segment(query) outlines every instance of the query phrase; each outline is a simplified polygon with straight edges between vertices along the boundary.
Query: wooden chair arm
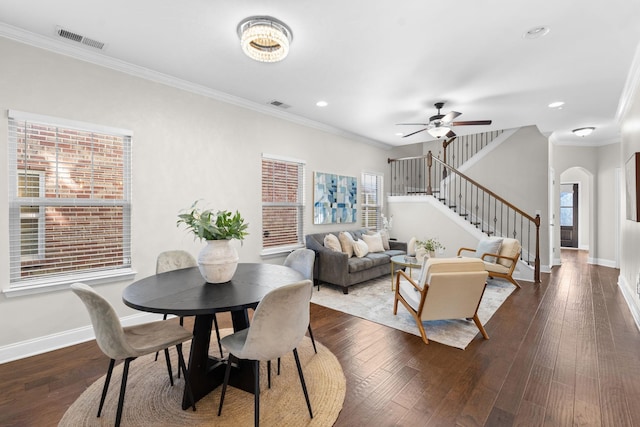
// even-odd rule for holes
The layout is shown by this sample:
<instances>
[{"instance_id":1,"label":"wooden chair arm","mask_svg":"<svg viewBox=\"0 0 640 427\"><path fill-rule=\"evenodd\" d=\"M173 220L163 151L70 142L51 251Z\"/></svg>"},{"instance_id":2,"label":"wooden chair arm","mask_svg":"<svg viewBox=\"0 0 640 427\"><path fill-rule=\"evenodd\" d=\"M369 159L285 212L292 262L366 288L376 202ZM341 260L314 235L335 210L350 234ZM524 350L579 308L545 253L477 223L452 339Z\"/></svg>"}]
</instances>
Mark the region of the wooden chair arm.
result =
<instances>
[{"instance_id":1,"label":"wooden chair arm","mask_svg":"<svg viewBox=\"0 0 640 427\"><path fill-rule=\"evenodd\" d=\"M473 252L477 251L475 249L462 247L458 251L457 256L460 256L463 251Z\"/></svg>"},{"instance_id":2,"label":"wooden chair arm","mask_svg":"<svg viewBox=\"0 0 640 427\"><path fill-rule=\"evenodd\" d=\"M396 285L395 283L396 292L400 291L399 290L400 276L404 276L409 282L417 291L422 292L422 290L417 283L403 271L402 270L398 270L396 276Z\"/></svg>"},{"instance_id":3,"label":"wooden chair arm","mask_svg":"<svg viewBox=\"0 0 640 427\"><path fill-rule=\"evenodd\" d=\"M481 258L484 262L485 261L484 257L490 257L501 258L509 260L515 263L517 263L519 256L519 254L513 257L510 257L502 255L489 253L484 253ZM494 264L497 262L493 262Z\"/></svg>"}]
</instances>

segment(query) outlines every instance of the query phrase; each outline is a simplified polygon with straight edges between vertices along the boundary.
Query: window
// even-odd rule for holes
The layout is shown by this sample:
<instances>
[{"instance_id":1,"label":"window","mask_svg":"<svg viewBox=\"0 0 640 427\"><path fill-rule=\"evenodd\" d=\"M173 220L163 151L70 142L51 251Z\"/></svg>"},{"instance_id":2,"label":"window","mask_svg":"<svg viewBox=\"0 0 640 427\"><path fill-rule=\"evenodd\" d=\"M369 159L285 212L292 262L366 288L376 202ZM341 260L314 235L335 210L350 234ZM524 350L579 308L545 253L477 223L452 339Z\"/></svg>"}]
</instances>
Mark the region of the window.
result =
<instances>
[{"instance_id":1,"label":"window","mask_svg":"<svg viewBox=\"0 0 640 427\"><path fill-rule=\"evenodd\" d=\"M99 276L105 277L116 271L131 270L130 218L130 168L131 132L9 110L9 199L10 288L55 284Z\"/></svg>"},{"instance_id":2,"label":"window","mask_svg":"<svg viewBox=\"0 0 640 427\"><path fill-rule=\"evenodd\" d=\"M304 161L288 159L263 154L262 161L262 235L263 243L262 255L274 254L283 252L304 246L303 218L304 208Z\"/></svg>"},{"instance_id":3,"label":"window","mask_svg":"<svg viewBox=\"0 0 640 427\"><path fill-rule=\"evenodd\" d=\"M381 216L382 212L382 184L383 178L381 174L367 173L362 173L362 226L368 228L378 230L382 228L382 220Z\"/></svg>"}]
</instances>

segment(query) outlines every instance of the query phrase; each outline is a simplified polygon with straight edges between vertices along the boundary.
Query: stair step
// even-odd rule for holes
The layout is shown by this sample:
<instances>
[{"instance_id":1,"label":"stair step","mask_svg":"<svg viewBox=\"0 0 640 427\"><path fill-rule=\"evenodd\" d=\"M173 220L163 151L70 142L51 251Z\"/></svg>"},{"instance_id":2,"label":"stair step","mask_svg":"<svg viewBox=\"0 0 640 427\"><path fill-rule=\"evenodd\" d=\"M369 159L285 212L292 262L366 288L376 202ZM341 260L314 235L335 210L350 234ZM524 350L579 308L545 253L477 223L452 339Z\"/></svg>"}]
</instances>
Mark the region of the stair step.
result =
<instances>
[{"instance_id":1,"label":"stair step","mask_svg":"<svg viewBox=\"0 0 640 427\"><path fill-rule=\"evenodd\" d=\"M459 215L463 217L468 217L469 214L467 213L460 213Z\"/></svg>"}]
</instances>

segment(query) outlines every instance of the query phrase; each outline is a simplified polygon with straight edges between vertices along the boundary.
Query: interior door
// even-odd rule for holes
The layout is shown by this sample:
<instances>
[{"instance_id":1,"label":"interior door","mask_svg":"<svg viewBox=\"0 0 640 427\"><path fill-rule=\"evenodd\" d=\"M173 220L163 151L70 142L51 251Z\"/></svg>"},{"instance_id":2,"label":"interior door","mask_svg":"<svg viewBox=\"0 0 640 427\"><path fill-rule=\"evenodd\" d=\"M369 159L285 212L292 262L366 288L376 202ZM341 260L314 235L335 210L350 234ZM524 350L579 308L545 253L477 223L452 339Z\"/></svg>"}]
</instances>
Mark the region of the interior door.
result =
<instances>
[{"instance_id":1,"label":"interior door","mask_svg":"<svg viewBox=\"0 0 640 427\"><path fill-rule=\"evenodd\" d=\"M578 184L561 184L560 195L560 233L561 247L578 248Z\"/></svg>"}]
</instances>

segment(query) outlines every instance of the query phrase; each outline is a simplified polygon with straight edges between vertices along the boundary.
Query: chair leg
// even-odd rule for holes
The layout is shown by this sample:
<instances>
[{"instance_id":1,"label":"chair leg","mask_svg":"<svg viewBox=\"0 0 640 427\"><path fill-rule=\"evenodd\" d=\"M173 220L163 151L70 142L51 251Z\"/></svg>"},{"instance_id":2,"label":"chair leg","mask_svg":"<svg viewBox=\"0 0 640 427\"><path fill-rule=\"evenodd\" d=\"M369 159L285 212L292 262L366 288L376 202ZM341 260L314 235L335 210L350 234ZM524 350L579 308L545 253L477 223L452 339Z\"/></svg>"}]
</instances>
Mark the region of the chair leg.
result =
<instances>
[{"instance_id":1,"label":"chair leg","mask_svg":"<svg viewBox=\"0 0 640 427\"><path fill-rule=\"evenodd\" d=\"M310 336L314 350L314 351L317 355L317 350L313 334L310 324L308 326L309 337Z\"/></svg>"},{"instance_id":2,"label":"chair leg","mask_svg":"<svg viewBox=\"0 0 640 427\"><path fill-rule=\"evenodd\" d=\"M310 416L310 418L313 418L313 415L311 406L306 386L298 354L297 349L298 348L294 348L293 352L296 363L299 376L305 398L309 412Z\"/></svg>"},{"instance_id":3,"label":"chair leg","mask_svg":"<svg viewBox=\"0 0 640 427\"><path fill-rule=\"evenodd\" d=\"M271 386L271 362L269 359L267 362L267 367L268 383L268 387L270 390Z\"/></svg>"},{"instance_id":4,"label":"chair leg","mask_svg":"<svg viewBox=\"0 0 640 427\"><path fill-rule=\"evenodd\" d=\"M259 363L261 363L257 360L253 362L254 370L254 375L255 379L254 386L254 426L259 427L259 417L260 385L260 372Z\"/></svg>"},{"instance_id":5,"label":"chair leg","mask_svg":"<svg viewBox=\"0 0 640 427\"><path fill-rule=\"evenodd\" d=\"M163 320L167 320L168 313L167 315L166 312L163 316ZM156 352L155 357L155 361L157 361L159 352Z\"/></svg>"},{"instance_id":6,"label":"chair leg","mask_svg":"<svg viewBox=\"0 0 640 427\"><path fill-rule=\"evenodd\" d=\"M473 315L473 320L480 331L483 337L488 340L490 338L489 337L480 320L477 314L477 313Z\"/></svg>"},{"instance_id":7,"label":"chair leg","mask_svg":"<svg viewBox=\"0 0 640 427\"><path fill-rule=\"evenodd\" d=\"M195 400L192 390L189 378L187 372L182 349L182 344L176 344L176 348L178 355L178 360L179 370L182 370L184 375L185 381L185 385L189 398L191 399L193 411L196 411Z\"/></svg>"},{"instance_id":8,"label":"chair leg","mask_svg":"<svg viewBox=\"0 0 640 427\"><path fill-rule=\"evenodd\" d=\"M214 313L213 318L218 345L220 353L220 357L223 358L224 358L223 353L223 351L220 340L221 339L220 335L219 330L217 319L215 314Z\"/></svg>"},{"instance_id":9,"label":"chair leg","mask_svg":"<svg viewBox=\"0 0 640 427\"><path fill-rule=\"evenodd\" d=\"M281 362L281 358L279 356L277 366L277 375L280 375Z\"/></svg>"},{"instance_id":10,"label":"chair leg","mask_svg":"<svg viewBox=\"0 0 640 427\"><path fill-rule=\"evenodd\" d=\"M135 359L134 357L125 359L122 379L120 392L116 416L115 427L119 427L120 426L123 408L124 397L125 397L126 386L128 375L129 366L131 361Z\"/></svg>"},{"instance_id":11,"label":"chair leg","mask_svg":"<svg viewBox=\"0 0 640 427\"><path fill-rule=\"evenodd\" d=\"M110 382L111 377L115 363L115 359L110 359L110 363L108 369L107 375L105 380L105 384L104 384L101 398L97 415L98 419L101 415L101 413L106 396Z\"/></svg>"},{"instance_id":12,"label":"chair leg","mask_svg":"<svg viewBox=\"0 0 640 427\"><path fill-rule=\"evenodd\" d=\"M171 386L173 386L174 385L172 371L171 362L168 348L165 348L164 351L167 366L170 382Z\"/></svg>"},{"instance_id":13,"label":"chair leg","mask_svg":"<svg viewBox=\"0 0 640 427\"><path fill-rule=\"evenodd\" d=\"M235 357L231 354L230 353L227 362L223 384L223 388L222 388L218 414L219 417L221 414L223 403L230 375L232 360Z\"/></svg>"}]
</instances>

